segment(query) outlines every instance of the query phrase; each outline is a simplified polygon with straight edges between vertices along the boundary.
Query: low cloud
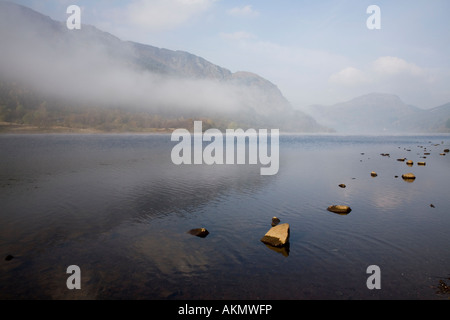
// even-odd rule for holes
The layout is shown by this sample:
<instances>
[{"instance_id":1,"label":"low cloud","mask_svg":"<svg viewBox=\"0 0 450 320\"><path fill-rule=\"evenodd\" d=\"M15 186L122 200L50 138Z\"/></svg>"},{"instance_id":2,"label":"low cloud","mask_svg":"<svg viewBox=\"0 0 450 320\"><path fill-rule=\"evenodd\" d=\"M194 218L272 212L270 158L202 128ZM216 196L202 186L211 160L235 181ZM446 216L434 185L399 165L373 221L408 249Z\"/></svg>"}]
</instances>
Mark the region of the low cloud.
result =
<instances>
[{"instance_id":1,"label":"low cloud","mask_svg":"<svg viewBox=\"0 0 450 320\"><path fill-rule=\"evenodd\" d=\"M368 77L360 70L356 68L352 67L348 67L335 74L331 75L329 80L331 83L340 85L345 86L352 86L359 85L362 83L366 83L370 81Z\"/></svg>"},{"instance_id":2,"label":"low cloud","mask_svg":"<svg viewBox=\"0 0 450 320\"><path fill-rule=\"evenodd\" d=\"M236 113L246 106L260 106L260 103L253 103L256 93L230 81L226 82L213 78L199 78L193 73L191 78L165 75L151 68L147 69L132 62L137 58L135 47L112 37L99 37L100 33L93 28L85 26L79 33L64 30L64 24L59 25L61 33L52 34L51 26L34 21L24 21L14 30L6 28L13 21L0 21L0 38L4 46L0 52L0 80L17 81L46 96L61 98L74 104L102 106L140 108L156 112L217 114Z\"/></svg>"},{"instance_id":3,"label":"low cloud","mask_svg":"<svg viewBox=\"0 0 450 320\"><path fill-rule=\"evenodd\" d=\"M416 77L421 77L426 76L428 72L425 69L421 68L414 64L406 61L397 57L388 56L384 57L381 57L374 61L371 66L371 69L382 77L386 77L400 75L406 75Z\"/></svg>"},{"instance_id":4,"label":"low cloud","mask_svg":"<svg viewBox=\"0 0 450 320\"><path fill-rule=\"evenodd\" d=\"M361 70L354 67L348 67L330 76L329 81L334 84L339 85L350 86L348 85L358 86L369 83L374 84L380 83L396 77L407 77L425 80L431 79L432 71L418 66L414 64L397 57L385 56L387 57L380 57Z\"/></svg>"}]
</instances>

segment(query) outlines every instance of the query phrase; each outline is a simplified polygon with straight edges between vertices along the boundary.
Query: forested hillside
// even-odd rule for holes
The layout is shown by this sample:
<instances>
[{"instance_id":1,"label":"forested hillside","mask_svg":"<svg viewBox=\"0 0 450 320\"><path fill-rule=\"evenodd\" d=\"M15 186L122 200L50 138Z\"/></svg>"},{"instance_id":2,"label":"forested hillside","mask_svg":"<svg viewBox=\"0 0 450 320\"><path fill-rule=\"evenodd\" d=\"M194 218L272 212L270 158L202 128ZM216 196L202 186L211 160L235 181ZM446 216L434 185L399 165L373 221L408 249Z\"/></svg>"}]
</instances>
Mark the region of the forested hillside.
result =
<instances>
[{"instance_id":1,"label":"forested hillside","mask_svg":"<svg viewBox=\"0 0 450 320\"><path fill-rule=\"evenodd\" d=\"M50 129L56 127L64 127L68 129L90 129L108 132L145 132L170 131L174 128L183 128L192 129L194 120L203 120L203 126L205 130L212 127L221 129L241 127L248 127L243 123L238 123L225 119L215 120L203 117L196 117L193 113L180 116L172 116L163 112L159 114L152 114L144 110L126 108L89 105L69 104L65 101L43 96L32 91L17 83L11 84L0 80L0 120L4 132L12 124L24 126L30 126L40 129Z\"/></svg>"}]
</instances>

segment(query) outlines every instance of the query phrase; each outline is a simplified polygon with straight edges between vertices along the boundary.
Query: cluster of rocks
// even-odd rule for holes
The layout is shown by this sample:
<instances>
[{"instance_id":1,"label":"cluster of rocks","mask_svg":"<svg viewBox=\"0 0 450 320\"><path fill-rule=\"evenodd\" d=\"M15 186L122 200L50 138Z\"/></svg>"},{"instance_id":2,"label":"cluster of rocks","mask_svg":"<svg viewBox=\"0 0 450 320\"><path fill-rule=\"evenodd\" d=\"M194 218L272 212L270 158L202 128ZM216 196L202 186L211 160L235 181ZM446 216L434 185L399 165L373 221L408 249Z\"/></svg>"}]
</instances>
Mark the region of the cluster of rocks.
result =
<instances>
[{"instance_id":1,"label":"cluster of rocks","mask_svg":"<svg viewBox=\"0 0 450 320\"><path fill-rule=\"evenodd\" d=\"M412 173L407 173L402 175L402 177L405 181L409 182L413 182L416 178L414 174ZM407 166L412 167L414 166L414 162L413 160L409 160L406 158L398 158L397 161L400 162L405 162ZM423 149L424 153L423 154L420 158L426 159L426 157L432 154L429 152L424 152L428 150L427 149L427 148L423 146L418 146L418 147ZM425 166L428 164L424 161L418 161L416 166ZM440 153L440 155L445 155L450 152L450 149L445 149L443 153ZM371 176L373 177L377 177L379 175L375 172L371 172ZM390 157L390 153L382 153L379 155ZM435 144L432 146L440 146L440 144ZM409 151L412 149L408 149L404 148L404 150ZM396 179L399 176L395 176ZM362 155L365 153L361 153Z\"/></svg>"},{"instance_id":2,"label":"cluster of rocks","mask_svg":"<svg viewBox=\"0 0 450 320\"><path fill-rule=\"evenodd\" d=\"M261 238L261 242L277 250L281 248L287 250L289 245L290 229L290 225L287 223L280 224L280 219L273 216L270 230ZM328 211L341 215L348 215L352 210L349 206L343 205L332 205L327 208ZM188 231L189 234L197 237L206 238L209 234L208 230L204 228L199 228ZM413 173L407 173L402 175L402 178L409 183L415 181L416 177ZM413 161L406 158L400 158L396 161L402 162L406 162L407 165L411 167L415 164ZM417 166L426 166L426 162L421 161L417 162ZM374 178L378 176L377 172L372 171L370 175ZM381 156L390 157L390 153L382 153ZM338 186L343 189L347 187L344 183ZM445 149L443 154L449 153L450 149ZM429 207L436 208L432 203ZM429 152L425 152L424 155L429 155ZM411 151L409 148L404 150ZM285 251L281 252L286 255ZM364 156L364 153L360 154ZM398 179L398 176L394 177Z\"/></svg>"},{"instance_id":3,"label":"cluster of rocks","mask_svg":"<svg viewBox=\"0 0 450 320\"><path fill-rule=\"evenodd\" d=\"M328 206L328 211L342 215L347 215L353 210L349 206L339 205L334 205L329 207ZM409 183L415 182L416 178L415 174L411 173L406 173L402 175L402 179ZM414 160L409 160L405 157L406 158L398 158L397 161L400 162L405 162L407 166L412 167L414 166ZM418 161L416 166L425 166L428 164L424 161ZM378 172L373 171L369 174L374 178L378 177ZM380 155L384 157L389 157L392 156L388 153L381 153ZM444 155L450 152L450 149L445 149L443 155ZM344 184L340 184L339 187L342 188L348 187ZM424 152L424 156L425 155L429 155L432 153L428 152ZM424 151L428 149L422 146L417 146L424 149ZM432 203L429 207L436 208ZM403 149L410 152L412 149ZM438 146L441 144L436 144L433 146ZM400 178L396 174L395 178ZM365 155L365 153L361 153L361 155ZM425 156L420 158L426 158Z\"/></svg>"},{"instance_id":4,"label":"cluster of rocks","mask_svg":"<svg viewBox=\"0 0 450 320\"><path fill-rule=\"evenodd\" d=\"M279 248L285 247L289 245L290 230L290 226L288 223L280 224L281 220L276 217L272 218L271 226L270 230L261 238L261 242L267 245L272 247ZM190 234L202 238L206 238L209 234L208 230L204 228L193 229L187 232Z\"/></svg>"}]
</instances>

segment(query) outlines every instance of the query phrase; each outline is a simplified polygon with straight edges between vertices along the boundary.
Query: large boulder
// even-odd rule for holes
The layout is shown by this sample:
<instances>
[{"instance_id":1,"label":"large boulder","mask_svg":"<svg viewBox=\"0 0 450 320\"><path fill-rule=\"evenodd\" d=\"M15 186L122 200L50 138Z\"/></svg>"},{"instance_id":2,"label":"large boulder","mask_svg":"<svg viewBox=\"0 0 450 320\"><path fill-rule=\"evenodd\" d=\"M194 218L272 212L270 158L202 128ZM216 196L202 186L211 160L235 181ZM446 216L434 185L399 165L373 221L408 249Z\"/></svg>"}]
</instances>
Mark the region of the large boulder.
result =
<instances>
[{"instance_id":1,"label":"large boulder","mask_svg":"<svg viewBox=\"0 0 450 320\"><path fill-rule=\"evenodd\" d=\"M289 240L290 232L290 228L289 224L285 223L286 224L281 224L271 228L265 235L261 240L261 241L267 245L269 245L275 247L282 247L288 244Z\"/></svg>"}]
</instances>

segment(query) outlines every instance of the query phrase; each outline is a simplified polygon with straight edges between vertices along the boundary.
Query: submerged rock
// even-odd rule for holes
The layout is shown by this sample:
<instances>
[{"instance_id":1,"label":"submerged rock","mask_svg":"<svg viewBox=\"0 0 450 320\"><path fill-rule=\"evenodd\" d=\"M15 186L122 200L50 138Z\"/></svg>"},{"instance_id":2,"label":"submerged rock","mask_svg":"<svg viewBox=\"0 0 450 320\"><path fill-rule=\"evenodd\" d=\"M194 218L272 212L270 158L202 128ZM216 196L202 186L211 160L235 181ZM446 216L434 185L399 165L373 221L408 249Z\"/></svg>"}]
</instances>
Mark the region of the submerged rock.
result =
<instances>
[{"instance_id":1,"label":"submerged rock","mask_svg":"<svg viewBox=\"0 0 450 320\"><path fill-rule=\"evenodd\" d=\"M350 207L349 206L339 205L334 205L327 208L327 210L331 212L343 215L349 214L352 211Z\"/></svg>"},{"instance_id":2,"label":"submerged rock","mask_svg":"<svg viewBox=\"0 0 450 320\"><path fill-rule=\"evenodd\" d=\"M289 224L285 223L285 224L278 225L270 229L261 240L264 244L269 245L275 247L282 247L288 244L289 240L290 231L290 227Z\"/></svg>"},{"instance_id":3,"label":"submerged rock","mask_svg":"<svg viewBox=\"0 0 450 320\"><path fill-rule=\"evenodd\" d=\"M450 294L450 286L447 285L443 280L439 280L439 284L437 294ZM450 280L450 278L447 279Z\"/></svg>"},{"instance_id":4,"label":"submerged rock","mask_svg":"<svg viewBox=\"0 0 450 320\"><path fill-rule=\"evenodd\" d=\"M431 209L432 208L435 208L435 205L434 204L430 204Z\"/></svg>"},{"instance_id":5,"label":"submerged rock","mask_svg":"<svg viewBox=\"0 0 450 320\"><path fill-rule=\"evenodd\" d=\"M190 234L199 237L204 238L208 236L209 234L208 230L207 230L204 228L199 228L197 229L193 229L188 232Z\"/></svg>"},{"instance_id":6,"label":"submerged rock","mask_svg":"<svg viewBox=\"0 0 450 320\"><path fill-rule=\"evenodd\" d=\"M280 219L276 217L273 217L272 220L272 225L271 223L272 227L278 226L277 225L280 223Z\"/></svg>"}]
</instances>

